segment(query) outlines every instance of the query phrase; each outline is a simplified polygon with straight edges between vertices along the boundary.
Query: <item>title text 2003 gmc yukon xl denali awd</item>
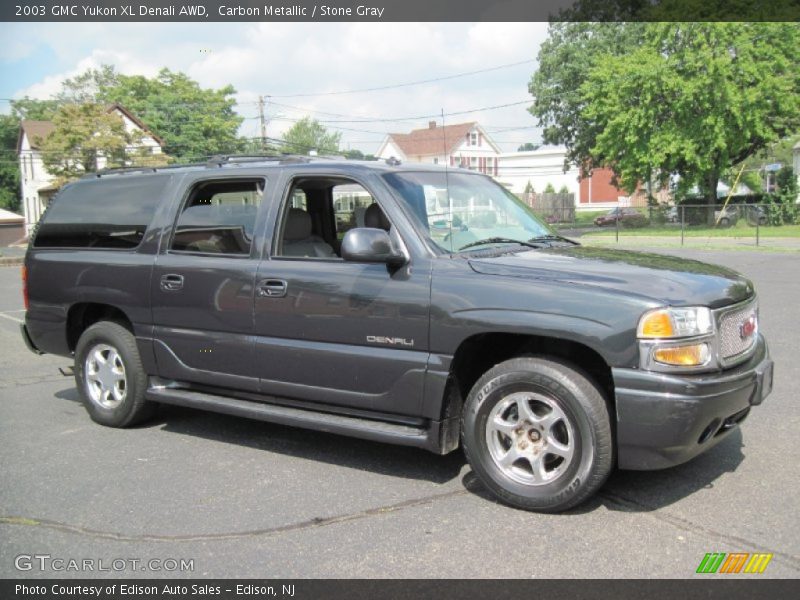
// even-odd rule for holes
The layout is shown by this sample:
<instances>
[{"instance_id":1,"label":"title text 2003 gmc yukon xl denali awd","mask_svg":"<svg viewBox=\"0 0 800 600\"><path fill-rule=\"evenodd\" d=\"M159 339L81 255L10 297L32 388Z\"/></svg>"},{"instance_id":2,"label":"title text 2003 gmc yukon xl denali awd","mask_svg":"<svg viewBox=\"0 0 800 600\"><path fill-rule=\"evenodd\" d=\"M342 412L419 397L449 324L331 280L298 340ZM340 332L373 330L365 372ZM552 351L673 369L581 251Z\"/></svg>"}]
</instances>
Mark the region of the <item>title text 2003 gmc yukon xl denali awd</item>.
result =
<instances>
[{"instance_id":1,"label":"title text 2003 gmc yukon xl denali awd","mask_svg":"<svg viewBox=\"0 0 800 600\"><path fill-rule=\"evenodd\" d=\"M772 363L758 327L757 298L750 282L729 269L669 257L584 247L556 235L511 194L485 176L457 169L302 158L224 157L210 164L90 175L64 188L43 215L25 260L27 312L22 334L32 350L73 357L76 383L90 416L101 424L123 428L145 419L157 403L175 404L448 453L461 446L480 481L503 502L530 510L559 511L578 505L600 487L614 465L627 469L657 469L685 462L725 437L772 389Z\"/></svg>"}]
</instances>

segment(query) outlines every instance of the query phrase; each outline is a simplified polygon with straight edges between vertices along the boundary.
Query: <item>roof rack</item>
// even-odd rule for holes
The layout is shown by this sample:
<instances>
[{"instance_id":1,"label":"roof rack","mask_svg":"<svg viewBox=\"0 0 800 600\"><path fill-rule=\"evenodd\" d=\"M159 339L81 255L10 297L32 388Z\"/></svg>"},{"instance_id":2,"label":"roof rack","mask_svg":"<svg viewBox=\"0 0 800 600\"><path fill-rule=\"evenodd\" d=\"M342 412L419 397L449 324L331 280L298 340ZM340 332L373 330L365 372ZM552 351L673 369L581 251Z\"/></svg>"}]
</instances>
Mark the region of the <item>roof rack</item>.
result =
<instances>
[{"instance_id":1,"label":"roof rack","mask_svg":"<svg viewBox=\"0 0 800 600\"><path fill-rule=\"evenodd\" d=\"M311 162L312 157L290 154L243 154L239 155L217 155L210 158L205 164L208 168L215 167L221 167L226 164L236 164L273 161L282 164Z\"/></svg>"},{"instance_id":2,"label":"roof rack","mask_svg":"<svg viewBox=\"0 0 800 600\"><path fill-rule=\"evenodd\" d=\"M143 166L103 169L83 175L82 179L92 179L115 175L123 175L139 173L155 173L165 170L197 167L214 168L220 168L226 165L240 164L244 163L275 162L279 164L304 163L311 162L313 157L289 154L243 154L241 155L216 155L204 162L182 163L160 166Z\"/></svg>"},{"instance_id":3,"label":"roof rack","mask_svg":"<svg viewBox=\"0 0 800 600\"><path fill-rule=\"evenodd\" d=\"M99 178L111 175L120 175L138 173L154 173L165 170L204 166L206 163L183 163L177 164L157 166L118 167L120 168L101 169L95 172L91 172L84 175L82 179L91 178Z\"/></svg>"}]
</instances>

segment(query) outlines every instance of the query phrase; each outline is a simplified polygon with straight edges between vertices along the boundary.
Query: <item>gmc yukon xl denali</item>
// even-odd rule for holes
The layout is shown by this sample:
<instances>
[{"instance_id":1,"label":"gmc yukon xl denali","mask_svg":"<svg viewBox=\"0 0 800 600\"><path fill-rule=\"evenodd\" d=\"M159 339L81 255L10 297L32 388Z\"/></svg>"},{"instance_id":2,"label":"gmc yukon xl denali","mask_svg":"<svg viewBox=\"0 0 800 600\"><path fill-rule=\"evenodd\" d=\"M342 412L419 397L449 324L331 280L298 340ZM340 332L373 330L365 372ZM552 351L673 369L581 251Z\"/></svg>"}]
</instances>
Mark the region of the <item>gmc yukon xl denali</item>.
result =
<instances>
[{"instance_id":1,"label":"gmc yukon xl denali","mask_svg":"<svg viewBox=\"0 0 800 600\"><path fill-rule=\"evenodd\" d=\"M27 313L21 334L32 351L73 357L76 385L91 419L110 427L127 427L146 419L160 402L448 453L461 446L480 481L501 501L529 510L562 511L583 502L601 486L612 469L660 469L688 461L728 435L771 392L773 364L758 326L758 301L751 282L729 269L665 256L585 247L555 234L520 201L487 177L460 169L294 157L220 157L206 164L95 173L65 187L46 210L30 243L23 272Z\"/></svg>"}]
</instances>

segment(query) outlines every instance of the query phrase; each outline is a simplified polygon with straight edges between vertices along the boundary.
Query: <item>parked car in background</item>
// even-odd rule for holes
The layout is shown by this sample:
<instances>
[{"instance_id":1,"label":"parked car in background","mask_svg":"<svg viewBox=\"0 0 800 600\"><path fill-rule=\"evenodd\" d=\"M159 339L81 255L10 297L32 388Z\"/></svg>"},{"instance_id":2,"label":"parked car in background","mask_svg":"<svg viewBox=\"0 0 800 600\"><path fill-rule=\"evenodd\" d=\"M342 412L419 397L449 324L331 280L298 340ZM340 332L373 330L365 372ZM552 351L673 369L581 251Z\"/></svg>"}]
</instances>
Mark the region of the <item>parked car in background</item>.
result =
<instances>
[{"instance_id":1,"label":"parked car in background","mask_svg":"<svg viewBox=\"0 0 800 600\"><path fill-rule=\"evenodd\" d=\"M647 219L644 215L634 208L628 208L619 207L611 210L606 215L601 215L594 219L595 226L604 226L613 225L618 221L624 224L635 226L646 225Z\"/></svg>"},{"instance_id":2,"label":"parked car in background","mask_svg":"<svg viewBox=\"0 0 800 600\"><path fill-rule=\"evenodd\" d=\"M739 216L738 210L734 205L729 207L724 207L719 210L715 210L714 216L715 224L721 227L728 227L735 224L738 220Z\"/></svg>"},{"instance_id":3,"label":"parked car in background","mask_svg":"<svg viewBox=\"0 0 800 600\"><path fill-rule=\"evenodd\" d=\"M714 206L714 218L713 225L721 227L729 227L736 224L740 218L745 218L749 226L766 225L768 221L766 210L761 205L743 204L730 204L726 206ZM682 218L687 225L710 226L708 219L710 206L702 204L685 204L687 205L670 207L665 213L665 220L670 223L680 223Z\"/></svg>"},{"instance_id":4,"label":"parked car in background","mask_svg":"<svg viewBox=\"0 0 800 600\"><path fill-rule=\"evenodd\" d=\"M671 223L676 223L680 222L680 212L678 206L673 206L665 211L665 218L666 222Z\"/></svg>"},{"instance_id":5,"label":"parked car in background","mask_svg":"<svg viewBox=\"0 0 800 600\"><path fill-rule=\"evenodd\" d=\"M748 224L755 226L756 224L762 226L767 224L767 216L766 212L762 206L754 205L748 205L742 208L745 212L746 217Z\"/></svg>"}]
</instances>

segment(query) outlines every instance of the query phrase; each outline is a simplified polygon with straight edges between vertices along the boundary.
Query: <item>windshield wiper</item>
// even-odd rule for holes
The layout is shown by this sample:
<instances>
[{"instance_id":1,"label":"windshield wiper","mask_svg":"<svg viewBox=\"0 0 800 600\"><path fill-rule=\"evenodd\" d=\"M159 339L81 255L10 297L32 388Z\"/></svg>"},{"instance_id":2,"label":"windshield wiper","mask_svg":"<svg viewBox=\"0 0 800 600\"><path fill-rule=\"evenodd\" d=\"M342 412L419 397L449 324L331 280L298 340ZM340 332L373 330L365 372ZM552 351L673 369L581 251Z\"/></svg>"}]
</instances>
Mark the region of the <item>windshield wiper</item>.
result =
<instances>
[{"instance_id":1,"label":"windshield wiper","mask_svg":"<svg viewBox=\"0 0 800 600\"><path fill-rule=\"evenodd\" d=\"M534 243L538 242L561 241L575 245L579 243L559 235L548 234L543 236L539 236L529 239L528 242Z\"/></svg>"},{"instance_id":2,"label":"windshield wiper","mask_svg":"<svg viewBox=\"0 0 800 600\"><path fill-rule=\"evenodd\" d=\"M529 247L532 248L541 248L539 244L535 243L537 240L522 241L510 238L498 237L491 237L469 243L459 248L458 251L481 245L497 243L511 243Z\"/></svg>"}]
</instances>

